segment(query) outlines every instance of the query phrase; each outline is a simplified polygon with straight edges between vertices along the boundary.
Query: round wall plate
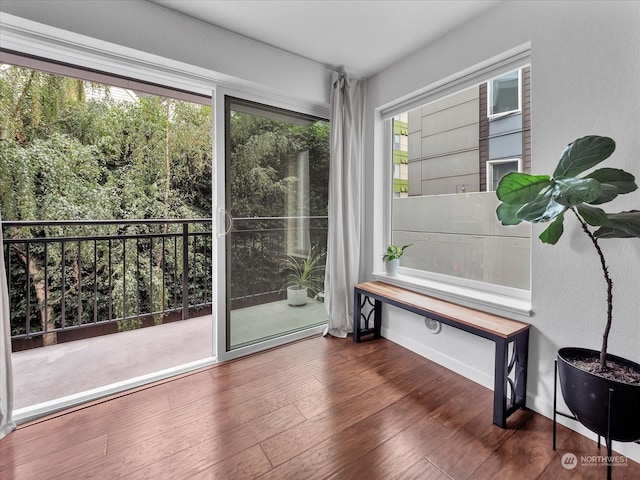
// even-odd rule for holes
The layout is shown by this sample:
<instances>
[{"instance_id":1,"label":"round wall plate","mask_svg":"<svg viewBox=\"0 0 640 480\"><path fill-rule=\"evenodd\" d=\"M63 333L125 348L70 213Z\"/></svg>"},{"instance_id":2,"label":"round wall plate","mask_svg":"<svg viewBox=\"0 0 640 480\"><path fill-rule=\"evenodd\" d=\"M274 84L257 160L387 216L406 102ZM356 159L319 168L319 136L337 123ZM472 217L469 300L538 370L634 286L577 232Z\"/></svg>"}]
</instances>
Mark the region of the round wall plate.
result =
<instances>
[{"instance_id":1,"label":"round wall plate","mask_svg":"<svg viewBox=\"0 0 640 480\"><path fill-rule=\"evenodd\" d=\"M431 333L436 334L440 333L442 326L441 322L438 321L430 318L429 317L425 317L424 322L426 327Z\"/></svg>"}]
</instances>

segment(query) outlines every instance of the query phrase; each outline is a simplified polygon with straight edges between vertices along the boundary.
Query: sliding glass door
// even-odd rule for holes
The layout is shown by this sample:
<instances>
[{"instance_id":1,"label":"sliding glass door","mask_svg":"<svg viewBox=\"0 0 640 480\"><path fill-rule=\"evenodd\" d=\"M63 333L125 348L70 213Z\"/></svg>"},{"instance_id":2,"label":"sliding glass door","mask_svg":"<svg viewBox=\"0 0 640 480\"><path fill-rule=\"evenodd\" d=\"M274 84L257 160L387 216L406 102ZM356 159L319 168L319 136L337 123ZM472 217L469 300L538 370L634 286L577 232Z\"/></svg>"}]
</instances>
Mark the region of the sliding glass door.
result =
<instances>
[{"instance_id":1,"label":"sliding glass door","mask_svg":"<svg viewBox=\"0 0 640 480\"><path fill-rule=\"evenodd\" d=\"M327 215L329 159L329 123L325 120L230 97L225 97L225 202L228 220L225 240L226 286L226 352L257 344L325 324L327 319L323 301L324 270L328 220Z\"/></svg>"}]
</instances>

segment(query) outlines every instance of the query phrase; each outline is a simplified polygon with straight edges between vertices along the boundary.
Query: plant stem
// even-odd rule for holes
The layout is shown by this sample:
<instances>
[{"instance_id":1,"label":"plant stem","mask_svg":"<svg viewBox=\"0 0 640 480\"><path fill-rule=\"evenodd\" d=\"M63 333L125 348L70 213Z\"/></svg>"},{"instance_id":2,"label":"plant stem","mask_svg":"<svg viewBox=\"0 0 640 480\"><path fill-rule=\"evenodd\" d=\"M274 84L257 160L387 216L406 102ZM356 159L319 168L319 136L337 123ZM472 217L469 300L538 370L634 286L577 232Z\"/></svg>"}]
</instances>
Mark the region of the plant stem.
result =
<instances>
[{"instance_id":1,"label":"plant stem","mask_svg":"<svg viewBox=\"0 0 640 480\"><path fill-rule=\"evenodd\" d=\"M607 370L606 358L608 343L608 338L611 327L612 321L613 296L612 291L613 287L613 283L610 277L604 255L598 243L598 240L588 228L587 224L577 212L574 208L571 209L578 219L584 232L588 235L598 253L605 280L607 284L607 323L603 334L602 347L600 353L600 371L604 371Z\"/></svg>"}]
</instances>

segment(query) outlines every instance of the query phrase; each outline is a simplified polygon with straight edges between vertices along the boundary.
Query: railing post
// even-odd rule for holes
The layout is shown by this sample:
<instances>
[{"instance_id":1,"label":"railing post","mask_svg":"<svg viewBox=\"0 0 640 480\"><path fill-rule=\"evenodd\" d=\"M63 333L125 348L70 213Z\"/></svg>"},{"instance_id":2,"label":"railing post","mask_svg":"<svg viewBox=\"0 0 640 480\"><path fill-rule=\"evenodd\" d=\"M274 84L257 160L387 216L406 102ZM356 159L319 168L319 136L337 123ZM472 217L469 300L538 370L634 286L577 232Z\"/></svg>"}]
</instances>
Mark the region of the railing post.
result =
<instances>
[{"instance_id":1,"label":"railing post","mask_svg":"<svg viewBox=\"0 0 640 480\"><path fill-rule=\"evenodd\" d=\"M183 223L182 241L183 257L182 266L183 270L182 275L182 320L189 319L189 301L188 294L189 296L188 287L188 242L189 226L187 222Z\"/></svg>"}]
</instances>

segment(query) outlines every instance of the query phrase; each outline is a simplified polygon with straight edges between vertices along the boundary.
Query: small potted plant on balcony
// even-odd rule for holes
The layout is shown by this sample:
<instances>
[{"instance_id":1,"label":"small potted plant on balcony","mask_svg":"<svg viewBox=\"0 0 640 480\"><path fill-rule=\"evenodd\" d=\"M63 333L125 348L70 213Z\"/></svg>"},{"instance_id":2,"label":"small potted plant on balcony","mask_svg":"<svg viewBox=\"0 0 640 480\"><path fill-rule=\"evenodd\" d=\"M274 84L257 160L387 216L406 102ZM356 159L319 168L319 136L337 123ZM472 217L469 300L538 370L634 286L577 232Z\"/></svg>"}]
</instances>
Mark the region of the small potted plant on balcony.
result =
<instances>
[{"instance_id":1,"label":"small potted plant on balcony","mask_svg":"<svg viewBox=\"0 0 640 480\"><path fill-rule=\"evenodd\" d=\"M577 419L589 429L606 438L609 448L611 439L626 442L640 440L640 364L607 353L608 338L612 324L612 281L599 240L615 238L640 238L640 210L612 213L605 212L598 206L612 200L620 194L627 194L637 189L634 176L624 170L612 168L599 168L584 176L580 175L608 158L615 149L615 142L609 137L587 136L576 140L566 147L552 176L511 173L502 178L496 192L502 203L497 207L497 215L503 225L515 225L521 222L551 222L539 237L543 243L556 244L562 235L565 212L576 218L598 256L606 286L607 314L600 352L585 348L565 347L558 350L558 369L562 394L568 407ZM563 276L568 278L571 264L567 263L563 268Z\"/></svg>"},{"instance_id":2,"label":"small potted plant on balcony","mask_svg":"<svg viewBox=\"0 0 640 480\"><path fill-rule=\"evenodd\" d=\"M386 250L383 254L383 260L385 263L385 267L387 275L392 276L397 275L397 271L399 266L399 261L400 257L404 254L404 250L413 244L409 244L401 247L394 245L389 245Z\"/></svg>"},{"instance_id":3,"label":"small potted plant on balcony","mask_svg":"<svg viewBox=\"0 0 640 480\"><path fill-rule=\"evenodd\" d=\"M313 296L323 291L326 251L316 245L311 248L307 257L298 257L287 254L282 263L282 270L286 275L281 291L286 290L287 294L287 303L292 306L301 306L306 304L309 296Z\"/></svg>"}]
</instances>

